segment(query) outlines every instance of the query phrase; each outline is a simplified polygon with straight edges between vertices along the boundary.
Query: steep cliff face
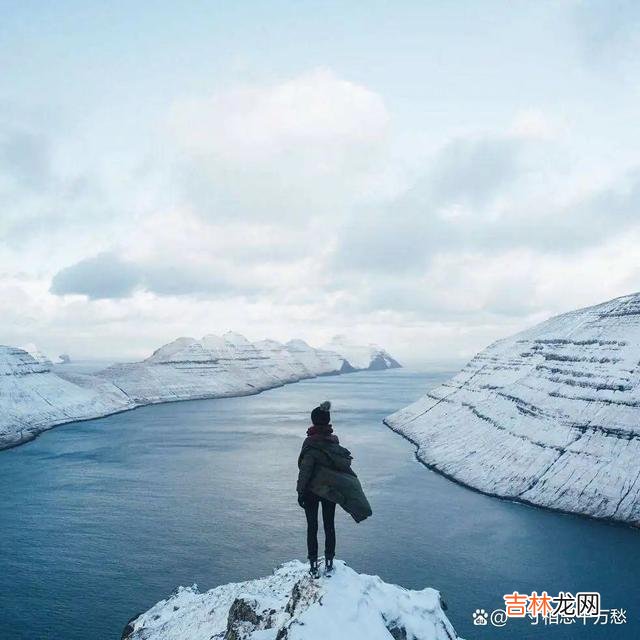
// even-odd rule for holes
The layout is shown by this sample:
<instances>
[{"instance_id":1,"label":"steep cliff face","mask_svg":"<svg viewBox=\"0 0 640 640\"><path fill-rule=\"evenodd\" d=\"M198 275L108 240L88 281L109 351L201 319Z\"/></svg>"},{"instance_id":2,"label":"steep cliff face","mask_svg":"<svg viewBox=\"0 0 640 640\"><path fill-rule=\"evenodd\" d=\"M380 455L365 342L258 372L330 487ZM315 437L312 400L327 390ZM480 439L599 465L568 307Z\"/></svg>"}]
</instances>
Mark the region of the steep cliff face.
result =
<instances>
[{"instance_id":1,"label":"steep cliff face","mask_svg":"<svg viewBox=\"0 0 640 640\"><path fill-rule=\"evenodd\" d=\"M484 492L552 508L640 525L640 294L634 294L558 316L514 336L494 343L471 360L460 373L413 404L385 419L387 424L416 443L418 459L452 477Z\"/></svg>"},{"instance_id":2,"label":"steep cliff face","mask_svg":"<svg viewBox=\"0 0 640 640\"><path fill-rule=\"evenodd\" d=\"M378 577L358 574L341 562L336 562L335 574L330 578L311 579L306 566L295 560L284 565L269 577L253 581L223 585L201 594L196 587L180 588L169 598L160 602L128 624L122 636L123 640L258 640L389 640L455 640L458 636L443 612L438 592L429 588L417 592L385 583Z\"/></svg>"},{"instance_id":3,"label":"steep cliff face","mask_svg":"<svg viewBox=\"0 0 640 640\"><path fill-rule=\"evenodd\" d=\"M324 348L339 354L345 358L355 369L362 370L381 370L402 367L386 350L379 346L374 344L364 345L356 345L350 342L346 336L339 335L333 337L331 341Z\"/></svg>"},{"instance_id":4,"label":"steep cliff face","mask_svg":"<svg viewBox=\"0 0 640 640\"><path fill-rule=\"evenodd\" d=\"M133 407L133 403L125 394L109 385L105 388L82 376L84 384L79 381L73 382L51 372L51 363L44 357L35 358L25 350L0 345L0 448L15 445L31 439L40 432L58 424L96 417Z\"/></svg>"}]
</instances>

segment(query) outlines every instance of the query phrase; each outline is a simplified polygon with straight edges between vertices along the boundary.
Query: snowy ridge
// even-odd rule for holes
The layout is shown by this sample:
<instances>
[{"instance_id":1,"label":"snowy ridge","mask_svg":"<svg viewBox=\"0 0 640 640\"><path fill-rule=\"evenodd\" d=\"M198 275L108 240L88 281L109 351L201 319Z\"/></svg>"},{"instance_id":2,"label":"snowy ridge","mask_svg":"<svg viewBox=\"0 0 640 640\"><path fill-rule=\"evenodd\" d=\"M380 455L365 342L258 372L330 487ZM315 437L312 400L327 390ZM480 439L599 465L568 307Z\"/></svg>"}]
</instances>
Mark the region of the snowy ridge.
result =
<instances>
[{"instance_id":1,"label":"snowy ridge","mask_svg":"<svg viewBox=\"0 0 640 640\"><path fill-rule=\"evenodd\" d=\"M340 354L324 349L315 349L302 340L297 339L289 341L284 348L313 375L329 375L336 372L343 373L358 370L356 366L351 364L345 357Z\"/></svg>"},{"instance_id":2,"label":"snowy ridge","mask_svg":"<svg viewBox=\"0 0 640 640\"><path fill-rule=\"evenodd\" d=\"M196 587L178 588L170 598L159 602L149 610L129 622L122 636L123 640L386 640L392 638L411 640L455 640L458 636L442 610L439 592L429 588L416 592L385 583L378 577L358 574L340 561L336 562L334 575L313 580L307 572L307 565L294 561L285 564L268 577L241 583L223 585L201 594Z\"/></svg>"},{"instance_id":3,"label":"snowy ridge","mask_svg":"<svg viewBox=\"0 0 640 640\"><path fill-rule=\"evenodd\" d=\"M51 361L32 345L28 345L32 352L0 345L0 449L30 440L39 433L59 424L98 417L152 403L203 398L215 398L246 395L316 376L340 374L356 370L341 354L308 346L303 340L293 340L285 345L269 339L253 343L238 333L228 332L222 336L208 335L199 340L186 337L179 338L160 348L142 362L117 364L91 375L59 370L54 373Z\"/></svg>"},{"instance_id":4,"label":"snowy ridge","mask_svg":"<svg viewBox=\"0 0 640 640\"><path fill-rule=\"evenodd\" d=\"M51 362L43 356L37 359L24 350L0 345L0 448L12 446L31 439L40 432L58 424L97 417L131 408L135 405L126 395L110 385L105 389L89 376L78 376L75 381L64 379L51 371Z\"/></svg>"},{"instance_id":5,"label":"snowy ridge","mask_svg":"<svg viewBox=\"0 0 640 640\"><path fill-rule=\"evenodd\" d=\"M327 344L324 348L337 353L344 357L354 368L361 370L367 369L372 370L379 370L402 367L388 352L378 345L372 344L364 346L351 344L347 337L342 335L337 335L332 338L331 342Z\"/></svg>"},{"instance_id":6,"label":"snowy ridge","mask_svg":"<svg viewBox=\"0 0 640 640\"><path fill-rule=\"evenodd\" d=\"M252 343L239 333L229 332L221 336L207 335L199 340L191 338L181 338L160 348L148 359L139 363L117 364L99 372L98 376L113 383L138 403L144 404L186 399L237 396L251 394L288 383L323 375L336 374L354 370L341 355L312 348L302 340L294 340L285 345L269 339Z\"/></svg>"},{"instance_id":7,"label":"snowy ridge","mask_svg":"<svg viewBox=\"0 0 640 640\"><path fill-rule=\"evenodd\" d=\"M46 366L52 366L52 361L33 343L29 343L22 346L21 349L26 352L30 355L38 362Z\"/></svg>"},{"instance_id":8,"label":"snowy ridge","mask_svg":"<svg viewBox=\"0 0 640 640\"><path fill-rule=\"evenodd\" d=\"M388 417L384 423L416 443L419 460L453 478L486 493L546 507L640 525L640 294L634 294L558 316L514 336L497 342L475 356L454 378L434 389L413 404Z\"/></svg>"}]
</instances>

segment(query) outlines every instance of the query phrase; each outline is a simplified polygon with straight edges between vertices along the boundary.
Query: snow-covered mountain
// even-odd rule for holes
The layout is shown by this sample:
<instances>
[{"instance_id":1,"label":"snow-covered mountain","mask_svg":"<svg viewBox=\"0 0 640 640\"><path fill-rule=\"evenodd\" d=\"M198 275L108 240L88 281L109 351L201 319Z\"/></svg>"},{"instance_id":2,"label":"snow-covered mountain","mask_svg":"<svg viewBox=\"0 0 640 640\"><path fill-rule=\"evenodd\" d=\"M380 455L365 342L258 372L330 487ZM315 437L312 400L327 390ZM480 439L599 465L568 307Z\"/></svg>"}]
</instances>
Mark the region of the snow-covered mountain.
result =
<instances>
[{"instance_id":1,"label":"snow-covered mountain","mask_svg":"<svg viewBox=\"0 0 640 640\"><path fill-rule=\"evenodd\" d=\"M337 335L326 345L322 348L342 355L356 370L381 370L402 367L388 352L378 345L370 344L365 346L352 344L347 337L342 335Z\"/></svg>"},{"instance_id":2,"label":"snow-covered mountain","mask_svg":"<svg viewBox=\"0 0 640 640\"><path fill-rule=\"evenodd\" d=\"M33 343L27 343L19 348L30 354L36 361L45 365L49 367L52 363L49 357L45 354Z\"/></svg>"},{"instance_id":3,"label":"snow-covered mountain","mask_svg":"<svg viewBox=\"0 0 640 640\"><path fill-rule=\"evenodd\" d=\"M358 367L349 362L343 355L336 352L324 349L315 349L302 340L296 339L288 342L285 346L287 351L307 369L314 375L329 375L335 373L346 373L354 371L358 369Z\"/></svg>"},{"instance_id":4,"label":"snow-covered mountain","mask_svg":"<svg viewBox=\"0 0 640 640\"><path fill-rule=\"evenodd\" d=\"M238 333L228 332L222 336L208 335L199 340L183 337L163 346L142 362L116 364L94 374L81 374L58 367L53 372L51 361L32 345L28 345L32 354L23 349L0 346L0 449L31 439L40 432L61 423L98 417L142 405L169 401L247 395L307 378L350 372L360 368L352 365L340 354L310 346L302 340L293 340L285 344L268 339L253 343Z\"/></svg>"},{"instance_id":5,"label":"snow-covered mountain","mask_svg":"<svg viewBox=\"0 0 640 640\"><path fill-rule=\"evenodd\" d=\"M145 404L175 400L246 395L315 376L343 373L354 369L340 355L311 347L301 340L293 340L285 345L269 339L253 343L238 333L229 332L221 336L207 335L199 340L191 338L180 338L160 348L145 361L137 363L116 364L100 372L96 375L115 384L138 403Z\"/></svg>"},{"instance_id":6,"label":"snow-covered mountain","mask_svg":"<svg viewBox=\"0 0 640 640\"><path fill-rule=\"evenodd\" d=\"M268 577L252 581L222 585L204 593L198 592L197 587L179 588L173 595L131 621L124 630L123 640L263 640L388 640L392 638L410 640L455 640L458 636L442 609L439 593L431 588L415 591L384 583L379 577L359 574L337 560L334 575L313 580L302 563L294 561L284 565Z\"/></svg>"},{"instance_id":7,"label":"snow-covered mountain","mask_svg":"<svg viewBox=\"0 0 640 640\"><path fill-rule=\"evenodd\" d=\"M12 446L31 439L40 432L58 424L97 417L133 407L133 403L126 395L111 385L87 376L76 376L75 382L61 377L51 371L51 362L37 351L37 359L25 350L6 346L0 346L0 448Z\"/></svg>"},{"instance_id":8,"label":"snow-covered mountain","mask_svg":"<svg viewBox=\"0 0 640 640\"><path fill-rule=\"evenodd\" d=\"M460 373L413 404L387 418L385 423L417 444L417 455L424 463L468 485L490 494L551 508L640 525L640 294L634 294L558 316L514 336L494 343L471 360Z\"/></svg>"}]
</instances>

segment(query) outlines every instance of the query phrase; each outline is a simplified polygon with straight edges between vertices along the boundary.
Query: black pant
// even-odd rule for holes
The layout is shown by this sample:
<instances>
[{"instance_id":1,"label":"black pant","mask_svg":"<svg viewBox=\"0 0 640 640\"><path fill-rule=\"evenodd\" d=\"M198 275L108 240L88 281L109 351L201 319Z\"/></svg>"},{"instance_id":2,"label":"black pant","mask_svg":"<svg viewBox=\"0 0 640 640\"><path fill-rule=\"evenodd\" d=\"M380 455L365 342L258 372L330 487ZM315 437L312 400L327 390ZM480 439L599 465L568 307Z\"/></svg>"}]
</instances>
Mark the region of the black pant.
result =
<instances>
[{"instance_id":1,"label":"black pant","mask_svg":"<svg viewBox=\"0 0 640 640\"><path fill-rule=\"evenodd\" d=\"M307 536L308 558L311 560L316 560L318 556L318 543L317 539L318 527L318 506L322 503L322 514L325 537L325 558L333 559L335 555L335 548L336 542L334 522L336 504L326 499L321 498L308 490L305 494L305 513L307 521Z\"/></svg>"}]
</instances>

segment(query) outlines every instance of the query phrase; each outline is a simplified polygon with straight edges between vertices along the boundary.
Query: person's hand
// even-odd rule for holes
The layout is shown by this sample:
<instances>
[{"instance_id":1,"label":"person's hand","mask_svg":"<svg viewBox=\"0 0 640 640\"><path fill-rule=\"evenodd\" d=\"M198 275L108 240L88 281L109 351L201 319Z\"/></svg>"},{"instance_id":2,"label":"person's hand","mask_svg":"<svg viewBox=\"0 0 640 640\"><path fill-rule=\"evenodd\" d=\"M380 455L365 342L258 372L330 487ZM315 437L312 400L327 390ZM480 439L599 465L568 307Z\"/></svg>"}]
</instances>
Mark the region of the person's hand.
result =
<instances>
[{"instance_id":1,"label":"person's hand","mask_svg":"<svg viewBox=\"0 0 640 640\"><path fill-rule=\"evenodd\" d=\"M305 507L305 503L304 496L301 492L299 495L298 493L298 498L297 500L300 507L304 509Z\"/></svg>"}]
</instances>

